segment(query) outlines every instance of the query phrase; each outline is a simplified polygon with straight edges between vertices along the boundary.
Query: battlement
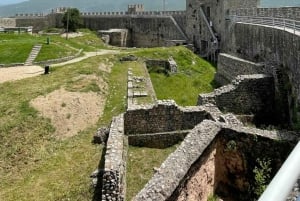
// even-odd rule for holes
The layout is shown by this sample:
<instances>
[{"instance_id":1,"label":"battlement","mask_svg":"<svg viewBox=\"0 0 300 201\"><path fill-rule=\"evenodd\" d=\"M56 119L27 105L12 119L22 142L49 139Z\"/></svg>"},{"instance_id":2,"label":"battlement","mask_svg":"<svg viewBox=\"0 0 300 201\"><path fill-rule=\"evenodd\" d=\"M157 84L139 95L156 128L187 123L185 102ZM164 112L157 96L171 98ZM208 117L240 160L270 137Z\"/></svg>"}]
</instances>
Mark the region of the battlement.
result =
<instances>
[{"instance_id":1,"label":"battlement","mask_svg":"<svg viewBox=\"0 0 300 201\"><path fill-rule=\"evenodd\" d=\"M43 17L47 16L43 13L23 13L25 14L21 13L19 14L18 12L15 16L16 18L21 17Z\"/></svg>"},{"instance_id":2,"label":"battlement","mask_svg":"<svg viewBox=\"0 0 300 201\"><path fill-rule=\"evenodd\" d=\"M81 15L84 16L130 16L134 15L143 16L167 16L180 15L184 15L187 13L184 11L147 11L129 12L118 11L114 12L82 12Z\"/></svg>"}]
</instances>

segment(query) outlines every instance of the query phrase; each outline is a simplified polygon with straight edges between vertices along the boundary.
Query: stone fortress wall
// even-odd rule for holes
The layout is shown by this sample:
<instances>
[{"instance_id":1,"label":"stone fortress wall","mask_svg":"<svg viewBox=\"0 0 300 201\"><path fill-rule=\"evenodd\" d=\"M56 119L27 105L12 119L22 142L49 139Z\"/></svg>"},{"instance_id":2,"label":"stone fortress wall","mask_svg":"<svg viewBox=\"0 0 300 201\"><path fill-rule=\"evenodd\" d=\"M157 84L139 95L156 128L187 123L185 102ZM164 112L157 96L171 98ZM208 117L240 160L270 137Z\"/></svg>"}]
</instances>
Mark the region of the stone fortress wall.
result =
<instances>
[{"instance_id":1,"label":"stone fortress wall","mask_svg":"<svg viewBox=\"0 0 300 201\"><path fill-rule=\"evenodd\" d=\"M128 46L141 47L148 47L167 46L186 43L187 39L184 31L186 23L185 15L186 11L139 11L135 12L86 12L82 13L83 22L83 26L90 29L95 30L124 29L128 29L129 33L128 32L129 41ZM18 14L15 19L16 21L16 26L33 26L35 32L52 27L62 27L61 19L63 14L61 13L52 13L47 15L37 14Z\"/></svg>"},{"instance_id":2,"label":"stone fortress wall","mask_svg":"<svg viewBox=\"0 0 300 201\"><path fill-rule=\"evenodd\" d=\"M300 76L298 68L300 60L300 48L299 35L298 31L291 30L292 27L286 29L274 26L265 26L248 23L240 23L235 21L235 15L242 16L265 18L274 18L287 19L286 21L299 26L299 7L269 8L255 8L255 0L244 5L243 0L239 6L236 1L224 1L224 5L219 1L201 2L190 0L187 5L187 30L190 41L201 54L213 60L218 54L218 71L215 79L222 85L227 84L239 74L267 74L274 77L276 108L277 115L282 117L279 121L291 124L298 118L296 111L300 102L300 85L299 81ZM218 47L214 49L215 41L210 39L214 37L218 38ZM205 20L210 22L210 26L205 25ZM203 10L204 16L200 15L200 8ZM233 5L233 7L228 7L228 5ZM196 43L192 41L196 38ZM297 22L292 20L298 20Z\"/></svg>"},{"instance_id":3,"label":"stone fortress wall","mask_svg":"<svg viewBox=\"0 0 300 201\"><path fill-rule=\"evenodd\" d=\"M241 58L246 58L253 61L259 62L263 62L268 71L272 73L272 75L275 79L276 92L277 96L285 96L287 100L281 100L284 104L288 103L288 108L285 112L288 117L287 121L291 123L293 118L297 118L294 111L298 106L300 102L300 73L299 69L300 63L300 35L295 34L282 30L263 26L237 23L234 27L232 35L233 41L230 53Z\"/></svg>"},{"instance_id":4,"label":"stone fortress wall","mask_svg":"<svg viewBox=\"0 0 300 201\"><path fill-rule=\"evenodd\" d=\"M300 72L298 68L300 64L300 47L299 34L290 33L286 30L252 24L236 23L230 18L231 14L249 15L251 9L253 14L261 16L271 16L294 19L299 19L299 8L256 9L257 0L200 1L194 0L187 0L187 12L174 14L170 16L150 13L145 14L98 13L83 14L85 26L95 30L117 28L127 28L132 38L130 45L138 47L148 47L169 45L168 41L182 41L193 44L196 51L208 58L221 52L226 53L220 55L220 69L219 74L229 80L237 74L252 74L239 76L232 84L216 90L212 94L200 95L199 103L214 103L222 109L236 112L238 105L242 108L245 102L250 112L259 113L266 103L275 104L286 107L277 114L285 116L284 120L290 123L300 102ZM276 161L274 161L275 172L291 149L294 141L299 141L288 134L283 135L279 132L267 131L243 127L234 115L223 114L216 106L200 106L181 108L170 102L158 102L156 105L128 110L124 115L124 123L121 117L114 120L111 128L107 145L108 151L105 156L106 168L103 175L102 200L123 200L126 187L123 183L125 176L124 170L126 158L126 139L133 143L147 145L143 142L150 141L152 145L159 141L165 142L167 146L177 142L179 138L185 138L177 150L168 158L142 191L137 195L136 200L146 200L150 198L154 200L180 199L182 193L187 189L186 185L192 173L193 167L204 167L209 156L215 150L217 159L211 158L218 167L224 166L228 169L215 170L209 176L213 184L208 191L213 192L217 191L225 194L235 184L237 192L243 193L247 185L245 181L252 178L251 172L255 164L243 164L243 161L255 161L253 156L249 157L240 153L248 153L241 143L256 145L263 141L264 146L258 147L253 146L253 150L258 150L258 154L263 154L267 152L266 147L283 148L287 149L276 152ZM36 25L35 31L48 27L60 25L61 14L52 14L48 16L21 16L16 19L16 26ZM226 175L225 178L213 178L213 175ZM274 143L273 139L281 141L284 145ZM226 162L219 158L225 153ZM241 136L252 136L240 141ZM229 150L237 152L224 153ZM209 186L207 181L203 186ZM235 169L242 171L236 173ZM292 143L286 142L292 139Z\"/></svg>"},{"instance_id":5,"label":"stone fortress wall","mask_svg":"<svg viewBox=\"0 0 300 201\"><path fill-rule=\"evenodd\" d=\"M16 19L14 18L0 18L0 27L5 27L9 28L12 27L16 27Z\"/></svg>"},{"instance_id":6,"label":"stone fortress wall","mask_svg":"<svg viewBox=\"0 0 300 201\"><path fill-rule=\"evenodd\" d=\"M282 18L294 20L300 20L300 8L298 7L291 7L271 8L258 8L252 7L254 8L244 8L234 9L230 10L230 15L232 16L236 15L241 16L250 16L267 17Z\"/></svg>"}]
</instances>

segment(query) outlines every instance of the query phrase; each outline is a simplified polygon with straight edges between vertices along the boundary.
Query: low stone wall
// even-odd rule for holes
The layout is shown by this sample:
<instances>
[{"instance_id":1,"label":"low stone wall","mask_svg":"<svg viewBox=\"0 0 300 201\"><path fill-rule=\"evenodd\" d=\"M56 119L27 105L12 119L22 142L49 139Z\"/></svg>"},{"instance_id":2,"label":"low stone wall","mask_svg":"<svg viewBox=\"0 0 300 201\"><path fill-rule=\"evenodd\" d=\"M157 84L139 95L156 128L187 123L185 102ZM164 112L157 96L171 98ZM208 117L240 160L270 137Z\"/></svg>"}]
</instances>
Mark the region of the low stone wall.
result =
<instances>
[{"instance_id":1,"label":"low stone wall","mask_svg":"<svg viewBox=\"0 0 300 201\"><path fill-rule=\"evenodd\" d=\"M273 77L268 75L260 74L255 74L253 75L243 75L239 76L230 84L214 90L214 92L206 94L200 94L198 100L198 105L209 103L215 104L221 111L230 112L237 114L254 114L258 122L265 123L272 121L272 118L267 118L273 115L275 93L274 82Z\"/></svg>"},{"instance_id":2,"label":"low stone wall","mask_svg":"<svg viewBox=\"0 0 300 201\"><path fill-rule=\"evenodd\" d=\"M255 150L255 154L263 159L268 156L266 151L271 147L267 144L273 144L273 150L281 149L275 152L268 150L277 156L272 163L277 164L275 173L297 140L297 138L286 133L282 134L275 131L266 131L253 128L239 127L205 120L191 131L175 152L170 155L157 171L152 178L134 199L135 201L154 200L179 200L180 192L186 193L185 188L188 181L193 178L194 173L189 171L199 170L192 168L196 165L203 168L202 164L207 164L207 158L214 149L216 154L211 157L213 167L208 167L212 174L206 173L208 180L200 185L202 189L195 187L192 191L189 200L207 200L208 196L215 193L219 184L224 190L228 189L226 185L233 187L238 186L239 181L244 181L243 178L253 177L252 166L256 164L243 164L244 160L252 161L257 159L247 160L252 156L247 155L243 157L241 161L234 158L227 157L221 160L224 155L233 156L233 152L236 153L243 152L251 155L252 150ZM243 172L236 172L241 170L234 167L242 167L245 165ZM290 140L295 141L292 143L282 141L277 140ZM253 149L248 148L249 142L253 145ZM237 192L242 192L243 189L236 188ZM204 192L200 193L203 188L206 188ZM212 188L207 188L208 184ZM189 196L188 192L185 196Z\"/></svg>"},{"instance_id":3,"label":"low stone wall","mask_svg":"<svg viewBox=\"0 0 300 201\"><path fill-rule=\"evenodd\" d=\"M204 107L196 107L198 106L190 107L180 107L176 105L175 101L169 100L163 101L157 101L156 105L142 106L136 106L136 108L132 108L127 111L124 116L124 123L125 127L126 135L145 134L150 133L157 133L175 131L192 129L196 125L201 122L205 119L211 119L210 114L206 111Z\"/></svg>"},{"instance_id":4,"label":"low stone wall","mask_svg":"<svg viewBox=\"0 0 300 201\"><path fill-rule=\"evenodd\" d=\"M157 133L151 134L133 135L129 135L128 137L128 141L129 145L141 147L156 148L162 149L165 148L172 146L184 140L184 139L188 133L188 131L178 131L176 132Z\"/></svg>"},{"instance_id":5,"label":"low stone wall","mask_svg":"<svg viewBox=\"0 0 300 201\"><path fill-rule=\"evenodd\" d=\"M256 63L246 60L227 54L221 53L218 58L218 64L217 73L215 77L215 79L219 84L224 85L228 84L233 80L239 75L261 74L266 73L266 71L263 63Z\"/></svg>"},{"instance_id":6,"label":"low stone wall","mask_svg":"<svg viewBox=\"0 0 300 201\"><path fill-rule=\"evenodd\" d=\"M105 160L103 176L102 182L102 201L120 201L125 200L126 183L125 179L126 167L126 152L124 144L124 124L123 114L113 118L111 125L109 136L106 147Z\"/></svg>"},{"instance_id":7,"label":"low stone wall","mask_svg":"<svg viewBox=\"0 0 300 201\"><path fill-rule=\"evenodd\" d=\"M171 72L172 73L176 73L177 71L177 64L173 58L172 57L167 60L160 60L148 59L146 60L146 64L147 68L156 67L162 67L167 71Z\"/></svg>"},{"instance_id":8,"label":"low stone wall","mask_svg":"<svg viewBox=\"0 0 300 201\"><path fill-rule=\"evenodd\" d=\"M11 64L0 64L0 68L3 67L1 68L11 67L20 66L24 66L24 63L13 63Z\"/></svg>"},{"instance_id":9,"label":"low stone wall","mask_svg":"<svg viewBox=\"0 0 300 201\"><path fill-rule=\"evenodd\" d=\"M81 54L83 50L81 48L78 53L77 52L74 56L70 56L56 59L46 60L47 61L34 62L35 65L41 65L52 64L59 63L71 60L76 58Z\"/></svg>"},{"instance_id":10,"label":"low stone wall","mask_svg":"<svg viewBox=\"0 0 300 201\"><path fill-rule=\"evenodd\" d=\"M160 201L167 200L172 194L186 174L192 165L204 151L205 149L215 137L220 130L220 126L216 125L211 122L207 122L205 121L193 129L181 144L179 148L169 156L152 178L146 185L144 189L133 199L136 201L155 200Z\"/></svg>"}]
</instances>

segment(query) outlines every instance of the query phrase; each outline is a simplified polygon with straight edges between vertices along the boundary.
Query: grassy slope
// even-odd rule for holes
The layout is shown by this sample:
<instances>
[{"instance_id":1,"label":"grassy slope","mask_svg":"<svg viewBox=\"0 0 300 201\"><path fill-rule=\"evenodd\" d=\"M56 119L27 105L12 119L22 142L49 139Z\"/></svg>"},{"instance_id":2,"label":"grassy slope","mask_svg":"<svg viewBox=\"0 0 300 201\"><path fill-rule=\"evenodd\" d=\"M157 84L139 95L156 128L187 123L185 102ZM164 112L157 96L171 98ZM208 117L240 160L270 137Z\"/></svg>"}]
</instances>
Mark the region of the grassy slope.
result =
<instances>
[{"instance_id":1,"label":"grassy slope","mask_svg":"<svg viewBox=\"0 0 300 201\"><path fill-rule=\"evenodd\" d=\"M122 56L104 56L90 58L79 63L53 69L51 75L31 78L9 83L0 84L0 170L0 200L91 200L93 192L90 186L89 175L96 167L101 155L101 146L90 145L91 138L97 127L108 124L113 116L125 111L125 105L127 74L127 70L130 66L137 74L143 73L139 65L134 65L130 62L119 63L118 59ZM104 77L109 83L109 91L104 113L98 124L87 129L76 136L64 141L59 141L52 137L54 130L49 120L40 117L35 109L29 106L29 101L40 95L45 95L62 86L75 90L71 85L73 78L81 74L94 74ZM163 150L147 149L130 147L129 153L128 178L129 185L128 190L128 196L131 197L139 191L151 176L154 166L158 167L163 160L173 151L175 147ZM191 72L197 74L198 71L203 73L203 79L210 83L214 70L210 66L207 70L194 66L190 70L187 65L190 58L197 60L187 50L181 47L172 48L133 50L131 54L136 54L141 57L158 58L168 58L171 54L175 58L180 67L181 75L187 75ZM114 63L113 71L109 74L99 70L98 66L100 62L107 59ZM175 87L162 83L161 88L179 88L180 81ZM144 168L136 168L142 164L146 164ZM129 184L134 180L136 185ZM74 43L79 44L74 38Z\"/></svg>"},{"instance_id":2,"label":"grassy slope","mask_svg":"<svg viewBox=\"0 0 300 201\"><path fill-rule=\"evenodd\" d=\"M95 57L83 62L61 68L55 69L50 76L42 76L0 85L1 94L0 97L0 137L1 141L0 148L0 173L1 177L0 184L0 200L91 200L93 193L88 187L90 184L89 175L96 167L101 155L101 147L91 145L92 134L96 131L97 125L96 125L82 132L77 136L64 141L58 141L51 136L54 130L49 121L39 116L35 110L29 106L28 102L38 96L46 94L60 87L65 85L73 78L81 74L89 74L94 73L100 76L103 76L110 81L110 91L103 117L98 125L107 124L111 119L113 115L116 115L124 111L124 98L126 91L124 83L126 83L126 68L117 65L113 68L113 72L109 75L103 72L98 69L98 63L102 60L101 57Z\"/></svg>"},{"instance_id":3,"label":"grassy slope","mask_svg":"<svg viewBox=\"0 0 300 201\"><path fill-rule=\"evenodd\" d=\"M72 38L68 40L59 36L55 35L49 36L45 35L39 36L33 36L26 34L0 34L0 64L20 63L24 63L29 55L33 46L36 44L43 44L42 48L38 56L35 61L43 61L51 59L55 59L75 55L81 48L85 51L95 51L99 48L103 48L103 43L93 32L83 29L79 31L84 32L84 36L75 38ZM50 45L46 45L47 37L51 38L50 39Z\"/></svg>"},{"instance_id":4,"label":"grassy slope","mask_svg":"<svg viewBox=\"0 0 300 201\"><path fill-rule=\"evenodd\" d=\"M177 104L185 106L192 105L196 105L198 96L198 94L212 91L214 87L213 84L215 69L211 64L195 55L190 51L183 47L171 47L162 51L155 48L153 49L146 49L137 54L146 58L167 59L171 56L174 58L177 63L178 67L178 73L168 76L161 74L153 72L150 73L151 79L158 99L174 99Z\"/></svg>"}]
</instances>

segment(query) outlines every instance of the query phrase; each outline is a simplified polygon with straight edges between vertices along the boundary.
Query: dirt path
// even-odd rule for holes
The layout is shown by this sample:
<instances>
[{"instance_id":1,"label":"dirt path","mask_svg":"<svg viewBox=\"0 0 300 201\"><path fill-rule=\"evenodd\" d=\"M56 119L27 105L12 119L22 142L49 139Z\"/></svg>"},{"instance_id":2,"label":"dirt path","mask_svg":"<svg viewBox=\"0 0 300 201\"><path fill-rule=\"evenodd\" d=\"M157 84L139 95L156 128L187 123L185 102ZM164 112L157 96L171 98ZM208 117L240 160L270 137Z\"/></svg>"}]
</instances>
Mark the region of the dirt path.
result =
<instances>
[{"instance_id":1,"label":"dirt path","mask_svg":"<svg viewBox=\"0 0 300 201\"><path fill-rule=\"evenodd\" d=\"M9 81L13 81L36 76L40 75L44 73L44 69L42 67L38 66L21 66L17 67L1 68L0 69L0 83L6 82Z\"/></svg>"},{"instance_id":2,"label":"dirt path","mask_svg":"<svg viewBox=\"0 0 300 201\"><path fill-rule=\"evenodd\" d=\"M100 55L113 54L117 54L121 52L117 50L100 50L96 52L87 52L83 53L85 54L84 56L73 59L72 60L57 64L56 64L50 65L54 67L58 66L61 66L74 63L79 62L88 58Z\"/></svg>"},{"instance_id":3,"label":"dirt path","mask_svg":"<svg viewBox=\"0 0 300 201\"><path fill-rule=\"evenodd\" d=\"M13 81L36 76L40 75L44 73L44 69L42 67L38 66L16 66L18 67L0 68L0 83L3 83L9 81ZM61 66L78 62L94 56L110 54L117 54L121 52L118 50L100 50L96 52L86 52L84 56L76 58L66 62L50 65L54 67L58 66Z\"/></svg>"}]
</instances>

